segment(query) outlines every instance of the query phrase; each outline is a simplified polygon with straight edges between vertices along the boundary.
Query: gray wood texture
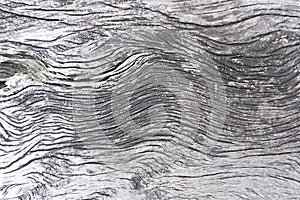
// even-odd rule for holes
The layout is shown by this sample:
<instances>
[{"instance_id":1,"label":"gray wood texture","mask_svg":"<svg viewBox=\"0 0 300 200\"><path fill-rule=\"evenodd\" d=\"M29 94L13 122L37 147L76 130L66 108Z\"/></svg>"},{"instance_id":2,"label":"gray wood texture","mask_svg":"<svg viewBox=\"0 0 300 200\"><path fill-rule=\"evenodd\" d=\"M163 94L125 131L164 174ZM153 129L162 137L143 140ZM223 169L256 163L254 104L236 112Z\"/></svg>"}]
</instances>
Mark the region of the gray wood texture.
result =
<instances>
[{"instance_id":1,"label":"gray wood texture","mask_svg":"<svg viewBox=\"0 0 300 200\"><path fill-rule=\"evenodd\" d=\"M141 0L137 1L125 0L104 1L100 0L0 0L0 200L7 200L155 200L262 199L300 199L300 94L299 58L300 52L300 0L294 0Z\"/></svg>"}]
</instances>

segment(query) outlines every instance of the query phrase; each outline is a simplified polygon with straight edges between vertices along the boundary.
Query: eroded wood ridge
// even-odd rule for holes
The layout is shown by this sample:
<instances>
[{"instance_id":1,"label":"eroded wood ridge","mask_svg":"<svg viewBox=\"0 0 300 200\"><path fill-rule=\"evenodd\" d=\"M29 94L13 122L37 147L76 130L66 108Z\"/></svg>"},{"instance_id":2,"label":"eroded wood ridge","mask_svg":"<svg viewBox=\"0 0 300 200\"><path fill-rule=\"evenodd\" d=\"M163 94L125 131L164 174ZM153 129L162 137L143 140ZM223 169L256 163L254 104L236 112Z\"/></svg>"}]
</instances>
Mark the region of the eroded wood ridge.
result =
<instances>
[{"instance_id":1,"label":"eroded wood ridge","mask_svg":"<svg viewBox=\"0 0 300 200\"><path fill-rule=\"evenodd\" d=\"M118 200L191 199L300 199L299 99L300 7L298 0L279 1L273 0L264 1L250 0L196 1L191 0L183 1L170 0L160 1L86 1L80 0L22 1L2 0L0 4L0 193L0 199L114 199Z\"/></svg>"}]
</instances>

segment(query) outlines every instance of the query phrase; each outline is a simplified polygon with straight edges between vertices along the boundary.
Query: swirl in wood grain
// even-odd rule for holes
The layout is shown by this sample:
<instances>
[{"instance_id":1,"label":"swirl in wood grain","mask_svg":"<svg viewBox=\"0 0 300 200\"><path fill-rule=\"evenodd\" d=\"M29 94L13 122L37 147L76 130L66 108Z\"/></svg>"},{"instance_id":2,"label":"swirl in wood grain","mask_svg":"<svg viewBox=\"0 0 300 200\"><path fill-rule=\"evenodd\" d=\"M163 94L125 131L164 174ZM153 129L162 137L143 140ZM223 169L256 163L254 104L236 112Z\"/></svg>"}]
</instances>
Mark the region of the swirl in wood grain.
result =
<instances>
[{"instance_id":1,"label":"swirl in wood grain","mask_svg":"<svg viewBox=\"0 0 300 200\"><path fill-rule=\"evenodd\" d=\"M141 52L128 57L126 61L120 64L120 76L113 90L111 100L111 109L115 120L119 127L127 137L127 141L135 142L161 135L172 136L172 130L177 138L181 134L193 137L201 137L201 132L207 132L213 135L222 130L222 124L225 120L227 107L225 100L226 95L224 85L216 64L200 49L189 49L184 35L180 35L165 31L159 31L152 33L134 33L135 37L140 38L138 45L144 46L147 48L141 48ZM123 41L134 46L136 42L132 41ZM204 87L207 94L199 94ZM120 142L124 144L132 145L125 140ZM201 123L208 125L201 130ZM202 110L205 106L208 110Z\"/></svg>"}]
</instances>

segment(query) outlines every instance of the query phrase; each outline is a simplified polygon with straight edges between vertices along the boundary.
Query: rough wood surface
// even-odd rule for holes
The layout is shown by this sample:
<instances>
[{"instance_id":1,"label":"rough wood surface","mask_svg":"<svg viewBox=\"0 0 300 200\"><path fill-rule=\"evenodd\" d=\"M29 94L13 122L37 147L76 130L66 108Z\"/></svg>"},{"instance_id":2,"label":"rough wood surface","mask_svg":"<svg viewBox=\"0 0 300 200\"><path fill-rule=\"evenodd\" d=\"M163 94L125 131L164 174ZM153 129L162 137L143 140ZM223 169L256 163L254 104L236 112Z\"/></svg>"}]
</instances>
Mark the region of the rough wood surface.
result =
<instances>
[{"instance_id":1,"label":"rough wood surface","mask_svg":"<svg viewBox=\"0 0 300 200\"><path fill-rule=\"evenodd\" d=\"M147 0L134 1L130 0L99 1L67 0L0 0L0 190L0 199L68 200L75 199L153 200L252 199L300 199L300 100L299 90L300 20L300 0L163 0L159 1Z\"/></svg>"}]
</instances>

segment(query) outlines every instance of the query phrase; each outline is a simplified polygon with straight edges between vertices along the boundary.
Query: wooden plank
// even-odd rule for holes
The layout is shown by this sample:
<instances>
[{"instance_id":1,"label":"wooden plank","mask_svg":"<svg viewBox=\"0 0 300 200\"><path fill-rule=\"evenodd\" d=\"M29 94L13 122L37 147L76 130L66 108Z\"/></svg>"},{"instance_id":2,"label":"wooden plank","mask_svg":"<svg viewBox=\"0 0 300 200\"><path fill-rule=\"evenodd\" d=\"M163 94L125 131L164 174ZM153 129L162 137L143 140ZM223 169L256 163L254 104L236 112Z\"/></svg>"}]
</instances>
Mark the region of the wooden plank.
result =
<instances>
[{"instance_id":1,"label":"wooden plank","mask_svg":"<svg viewBox=\"0 0 300 200\"><path fill-rule=\"evenodd\" d=\"M171 0L158 1L150 0L135 1L131 0L100 1L68 0L33 1L25 0L1 0L0 8L0 199L47 199L51 200L72 199L113 199L118 200L185 199L300 199L299 101L300 5L298 0L279 1L275 0L187 0L183 1Z\"/></svg>"}]
</instances>

